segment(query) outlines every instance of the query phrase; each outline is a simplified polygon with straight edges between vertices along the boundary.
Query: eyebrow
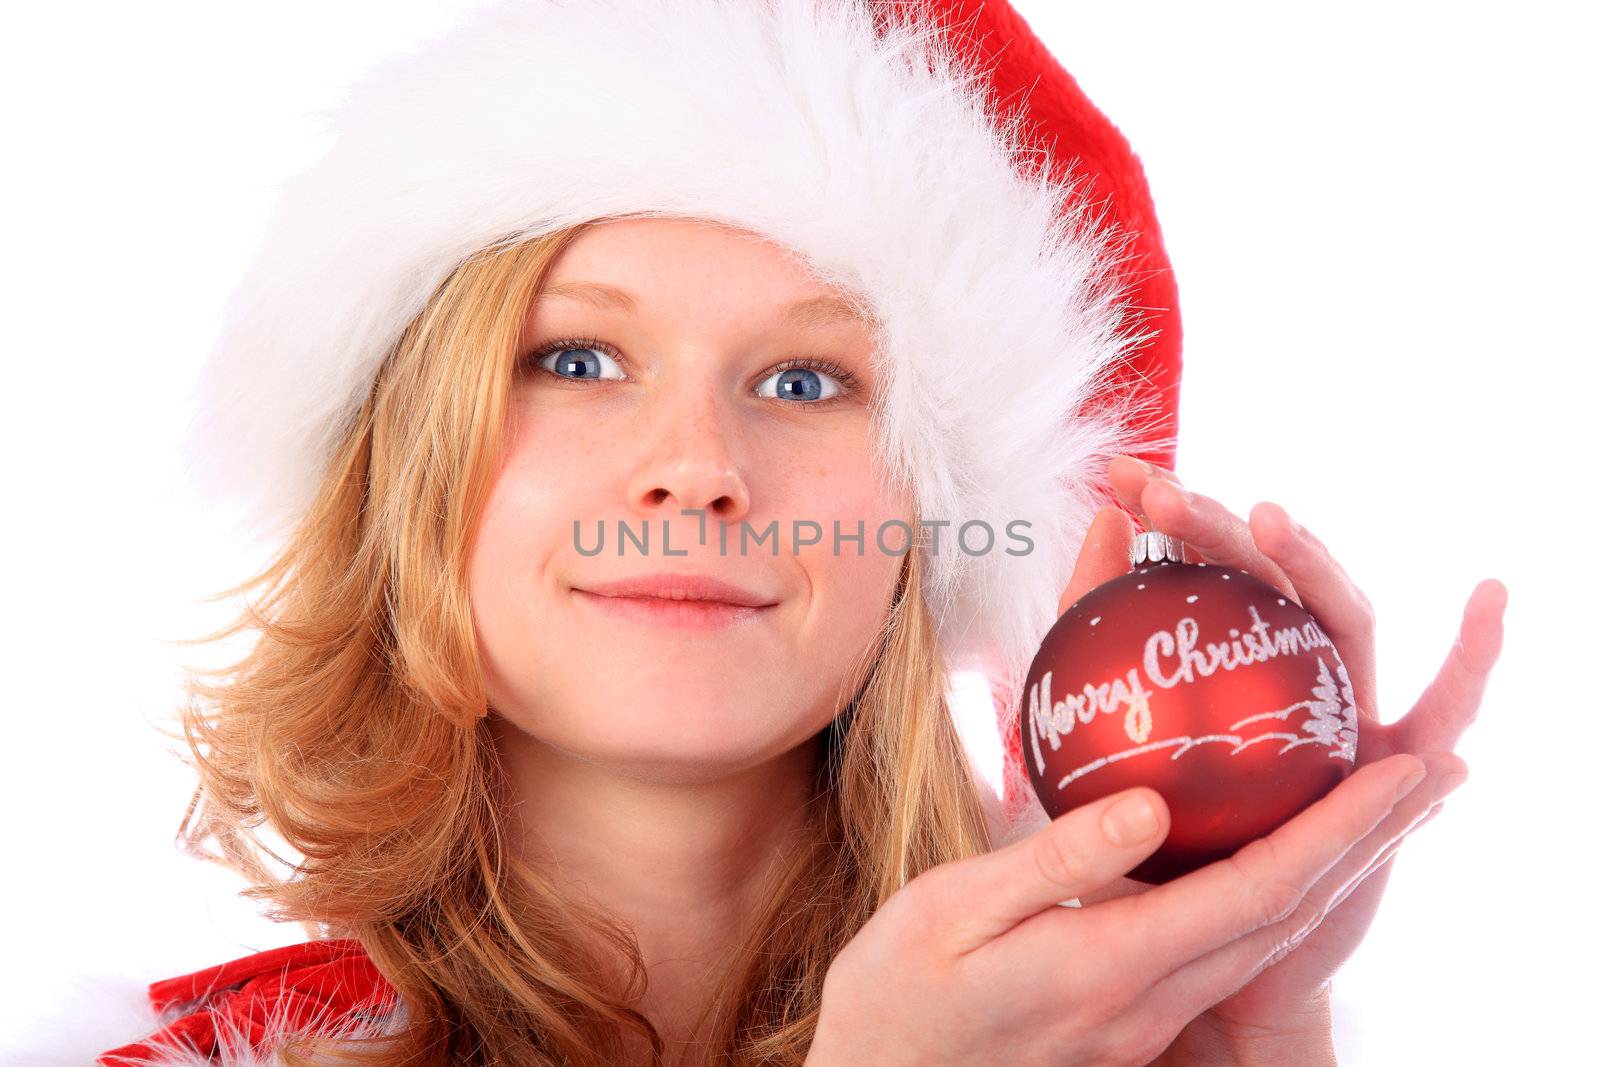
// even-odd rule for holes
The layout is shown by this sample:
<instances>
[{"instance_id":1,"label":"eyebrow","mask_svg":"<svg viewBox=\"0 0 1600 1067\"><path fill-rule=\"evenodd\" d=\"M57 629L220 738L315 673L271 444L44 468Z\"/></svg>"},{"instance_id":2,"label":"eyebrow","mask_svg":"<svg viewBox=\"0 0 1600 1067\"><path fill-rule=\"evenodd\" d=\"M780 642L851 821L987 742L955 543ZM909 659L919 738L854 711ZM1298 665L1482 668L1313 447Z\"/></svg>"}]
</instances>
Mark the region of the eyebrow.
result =
<instances>
[{"instance_id":1,"label":"eyebrow","mask_svg":"<svg viewBox=\"0 0 1600 1067\"><path fill-rule=\"evenodd\" d=\"M833 295L821 295L794 302L782 314L782 321L801 327L814 327L846 322L865 323L861 312L847 300ZM612 308L629 313L637 313L638 299L626 290L603 283L575 281L546 287L538 294L540 298L562 298L578 300L599 308Z\"/></svg>"}]
</instances>

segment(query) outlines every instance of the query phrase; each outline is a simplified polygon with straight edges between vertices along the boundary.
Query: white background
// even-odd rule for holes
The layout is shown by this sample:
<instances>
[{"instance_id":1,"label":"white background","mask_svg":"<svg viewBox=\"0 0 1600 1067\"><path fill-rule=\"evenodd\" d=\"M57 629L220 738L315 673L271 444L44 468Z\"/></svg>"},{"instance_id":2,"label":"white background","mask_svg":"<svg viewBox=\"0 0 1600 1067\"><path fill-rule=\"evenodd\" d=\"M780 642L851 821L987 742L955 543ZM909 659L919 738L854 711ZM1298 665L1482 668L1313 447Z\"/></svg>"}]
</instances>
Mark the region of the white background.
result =
<instances>
[{"instance_id":1,"label":"white background","mask_svg":"<svg viewBox=\"0 0 1600 1067\"><path fill-rule=\"evenodd\" d=\"M1473 777L1401 852L1382 911L1358 954L1336 979L1336 1041L1345 1064L1532 1062L1585 1052L1595 974L1593 756L1588 731L1598 709L1589 624L1597 597L1593 454L1596 378L1593 30L1573 22L1581 4L1094 5L1017 0L1017 7L1142 156L1178 279L1186 338L1178 474L1240 515L1264 498L1282 504L1328 544L1377 607L1382 718L1402 715L1442 663L1474 583L1495 576L1509 587L1506 643L1479 720L1459 746ZM192 780L150 723L172 713L181 662L203 662L175 644L229 618L197 598L245 576L213 518L190 510L178 487L174 449L185 389L208 344L220 305L256 239L274 184L314 153L308 113L374 60L442 26L466 3L279 0L275 5L198 3L41 5L9 12L0 66L5 102L4 446L9 607L3 633L10 693L4 715L5 959L0 976L4 1037L108 1015L81 1002L95 976L121 976L136 999L145 983L306 936L262 919L233 876L172 852ZM41 1046L8 1062L50 1062Z\"/></svg>"}]
</instances>

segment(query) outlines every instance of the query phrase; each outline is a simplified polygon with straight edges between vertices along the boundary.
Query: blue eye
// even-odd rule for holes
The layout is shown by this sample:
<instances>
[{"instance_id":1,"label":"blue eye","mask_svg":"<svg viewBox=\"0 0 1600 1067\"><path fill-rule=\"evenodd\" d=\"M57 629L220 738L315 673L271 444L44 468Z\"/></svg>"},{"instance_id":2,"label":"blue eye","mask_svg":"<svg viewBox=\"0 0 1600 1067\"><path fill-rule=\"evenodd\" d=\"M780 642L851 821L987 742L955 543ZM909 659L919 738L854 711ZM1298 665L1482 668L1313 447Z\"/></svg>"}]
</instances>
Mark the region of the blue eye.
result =
<instances>
[{"instance_id":1,"label":"blue eye","mask_svg":"<svg viewBox=\"0 0 1600 1067\"><path fill-rule=\"evenodd\" d=\"M535 354L533 358L535 365L559 377L571 380L591 380L605 377L603 364L607 363L618 372L611 379L618 380L624 377L615 361L611 356L589 342L571 341L548 347Z\"/></svg>"},{"instance_id":2,"label":"blue eye","mask_svg":"<svg viewBox=\"0 0 1600 1067\"><path fill-rule=\"evenodd\" d=\"M812 403L830 400L842 393L844 389L828 375L812 367L798 366L781 369L762 383L757 392L759 396L798 400ZM831 392L825 390L827 381L833 383ZM769 390L768 383L776 383Z\"/></svg>"}]
</instances>

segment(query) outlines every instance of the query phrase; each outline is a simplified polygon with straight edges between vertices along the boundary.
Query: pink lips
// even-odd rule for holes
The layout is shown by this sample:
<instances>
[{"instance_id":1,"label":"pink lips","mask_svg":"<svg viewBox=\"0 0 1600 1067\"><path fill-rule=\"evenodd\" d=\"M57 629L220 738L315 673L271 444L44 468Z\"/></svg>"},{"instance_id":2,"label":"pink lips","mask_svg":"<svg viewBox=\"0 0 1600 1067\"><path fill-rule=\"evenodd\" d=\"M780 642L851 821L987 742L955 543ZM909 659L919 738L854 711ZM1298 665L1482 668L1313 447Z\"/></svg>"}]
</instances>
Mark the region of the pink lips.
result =
<instances>
[{"instance_id":1,"label":"pink lips","mask_svg":"<svg viewBox=\"0 0 1600 1067\"><path fill-rule=\"evenodd\" d=\"M606 582L593 582L571 589L577 598L613 616L660 627L696 629L716 629L760 618L777 604L776 600L707 576L662 573Z\"/></svg>"}]
</instances>

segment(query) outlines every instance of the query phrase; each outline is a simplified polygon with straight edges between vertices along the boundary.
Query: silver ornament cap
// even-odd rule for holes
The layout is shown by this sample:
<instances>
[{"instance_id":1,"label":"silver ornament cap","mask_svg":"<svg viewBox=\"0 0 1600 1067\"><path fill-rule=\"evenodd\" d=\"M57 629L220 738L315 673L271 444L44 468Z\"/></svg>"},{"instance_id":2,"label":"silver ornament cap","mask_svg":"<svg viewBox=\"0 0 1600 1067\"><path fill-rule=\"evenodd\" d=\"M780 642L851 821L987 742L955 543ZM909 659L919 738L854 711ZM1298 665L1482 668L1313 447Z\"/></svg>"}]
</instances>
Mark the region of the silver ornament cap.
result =
<instances>
[{"instance_id":1,"label":"silver ornament cap","mask_svg":"<svg viewBox=\"0 0 1600 1067\"><path fill-rule=\"evenodd\" d=\"M1130 549L1130 561L1133 566L1149 562L1185 562L1183 541L1159 531L1142 531L1135 536Z\"/></svg>"}]
</instances>

